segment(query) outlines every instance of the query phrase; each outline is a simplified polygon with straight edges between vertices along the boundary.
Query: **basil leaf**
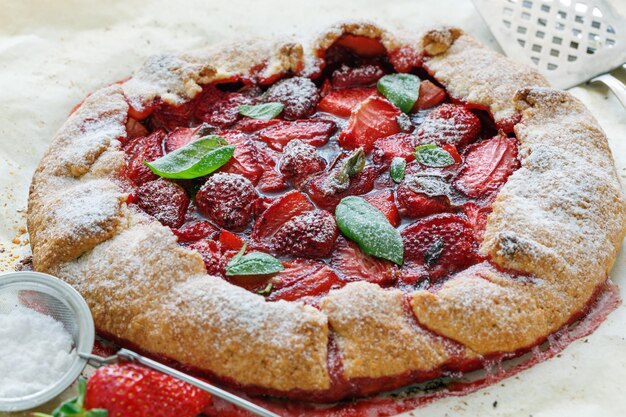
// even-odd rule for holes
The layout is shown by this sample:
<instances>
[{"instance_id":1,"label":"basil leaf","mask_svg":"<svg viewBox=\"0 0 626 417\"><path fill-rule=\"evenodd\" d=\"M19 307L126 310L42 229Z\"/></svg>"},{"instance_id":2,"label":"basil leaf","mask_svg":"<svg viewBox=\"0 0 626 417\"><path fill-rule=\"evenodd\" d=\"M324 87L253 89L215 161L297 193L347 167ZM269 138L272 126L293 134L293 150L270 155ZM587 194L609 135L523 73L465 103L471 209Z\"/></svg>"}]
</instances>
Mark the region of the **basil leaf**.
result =
<instances>
[{"instance_id":1,"label":"basil leaf","mask_svg":"<svg viewBox=\"0 0 626 417\"><path fill-rule=\"evenodd\" d=\"M389 222L385 215L361 197L350 196L342 199L335 211L336 220L339 228L344 235L357 243L363 252L376 257L389 260L402 266L404 253L403 242L399 232Z\"/></svg>"},{"instance_id":2,"label":"basil leaf","mask_svg":"<svg viewBox=\"0 0 626 417\"><path fill-rule=\"evenodd\" d=\"M109 410L96 408L97 409L91 409L87 411L86 417L108 417L108 411Z\"/></svg>"},{"instance_id":3,"label":"basil leaf","mask_svg":"<svg viewBox=\"0 0 626 417\"><path fill-rule=\"evenodd\" d=\"M153 172L161 177L179 179L191 179L201 177L210 174L228 162L234 153L235 145L230 145L222 137L212 135L201 138L186 145L152 162L143 161Z\"/></svg>"},{"instance_id":4,"label":"basil leaf","mask_svg":"<svg viewBox=\"0 0 626 417\"><path fill-rule=\"evenodd\" d=\"M280 114L283 110L285 106L281 103L275 102L266 103L254 105L243 105L239 106L239 112L240 114L251 118L264 120L268 120L273 118Z\"/></svg>"},{"instance_id":5,"label":"basil leaf","mask_svg":"<svg viewBox=\"0 0 626 417\"><path fill-rule=\"evenodd\" d=\"M397 183L400 183L404 177L405 173L406 164L406 160L401 157L393 157L390 168L390 175L393 181Z\"/></svg>"},{"instance_id":6,"label":"basil leaf","mask_svg":"<svg viewBox=\"0 0 626 417\"><path fill-rule=\"evenodd\" d=\"M419 94L420 80L417 76L410 74L390 74L382 77L377 84L378 91L384 95L389 101L405 113L409 113L417 101Z\"/></svg>"},{"instance_id":7,"label":"basil leaf","mask_svg":"<svg viewBox=\"0 0 626 417\"><path fill-rule=\"evenodd\" d=\"M449 196L451 192L451 188L448 182L441 175L425 173L416 173L407 176L405 182L410 190L416 193L421 193L430 197L443 196Z\"/></svg>"},{"instance_id":8,"label":"basil leaf","mask_svg":"<svg viewBox=\"0 0 626 417\"><path fill-rule=\"evenodd\" d=\"M431 167L448 167L456 162L450 153L435 144L424 144L426 145L417 146L414 153L416 160L424 165Z\"/></svg>"},{"instance_id":9,"label":"basil leaf","mask_svg":"<svg viewBox=\"0 0 626 417\"><path fill-rule=\"evenodd\" d=\"M252 252L237 259L233 262L234 257L227 265L226 272L226 276L245 275L263 275L276 273L284 270L282 263L277 259L271 255L261 252Z\"/></svg>"},{"instance_id":10,"label":"basil leaf","mask_svg":"<svg viewBox=\"0 0 626 417\"><path fill-rule=\"evenodd\" d=\"M350 179L359 174L365 166L366 162L366 158L365 153L362 148L358 148L340 162L338 167L334 168L332 174L327 178L328 188L332 190L336 193L339 193L347 190L350 185Z\"/></svg>"}]
</instances>

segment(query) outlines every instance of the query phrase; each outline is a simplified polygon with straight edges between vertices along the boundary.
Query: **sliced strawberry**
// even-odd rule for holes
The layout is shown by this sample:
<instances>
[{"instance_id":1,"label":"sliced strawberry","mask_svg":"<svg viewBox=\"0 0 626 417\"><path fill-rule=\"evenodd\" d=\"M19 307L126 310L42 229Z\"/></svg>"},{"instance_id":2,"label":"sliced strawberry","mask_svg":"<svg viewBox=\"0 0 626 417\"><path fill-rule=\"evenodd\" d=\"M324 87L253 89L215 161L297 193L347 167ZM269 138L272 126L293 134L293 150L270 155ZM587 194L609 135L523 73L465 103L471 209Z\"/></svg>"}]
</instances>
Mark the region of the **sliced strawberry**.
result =
<instances>
[{"instance_id":1,"label":"sliced strawberry","mask_svg":"<svg viewBox=\"0 0 626 417\"><path fill-rule=\"evenodd\" d=\"M214 238L220 230L211 223L207 221L193 221L191 222L185 223L177 229L172 230L177 237L179 242L191 242L207 238Z\"/></svg>"},{"instance_id":2,"label":"sliced strawberry","mask_svg":"<svg viewBox=\"0 0 626 417\"><path fill-rule=\"evenodd\" d=\"M292 140L298 139L313 146L321 146L325 144L336 129L335 123L329 120L312 119L308 120L299 120L291 122L286 121L269 127L264 129L259 132L259 136L273 149L280 151Z\"/></svg>"},{"instance_id":3,"label":"sliced strawberry","mask_svg":"<svg viewBox=\"0 0 626 417\"><path fill-rule=\"evenodd\" d=\"M222 256L221 248L219 243L215 241L207 239L203 239L192 243L186 247L190 249L195 250L199 253L203 260L208 274L224 276L227 262L227 259Z\"/></svg>"},{"instance_id":4,"label":"sliced strawberry","mask_svg":"<svg viewBox=\"0 0 626 417\"><path fill-rule=\"evenodd\" d=\"M164 143L165 151L169 153L186 145L200 138L196 133L196 128L178 128L168 134L166 138Z\"/></svg>"},{"instance_id":5,"label":"sliced strawberry","mask_svg":"<svg viewBox=\"0 0 626 417\"><path fill-rule=\"evenodd\" d=\"M258 196L253 184L247 179L241 175L225 173L218 173L209 177L205 184L202 186L196 195L196 203L201 213L221 227L234 231L240 231L246 228L254 216L254 203Z\"/></svg>"},{"instance_id":6,"label":"sliced strawberry","mask_svg":"<svg viewBox=\"0 0 626 417\"><path fill-rule=\"evenodd\" d=\"M192 102L188 102L177 106L173 106L166 103L162 103L156 107L151 115L151 123L154 128L162 128L170 131L175 129L178 127L188 127L193 121L193 113L194 107Z\"/></svg>"},{"instance_id":7,"label":"sliced strawberry","mask_svg":"<svg viewBox=\"0 0 626 417\"><path fill-rule=\"evenodd\" d=\"M153 181L149 181L138 187L135 193L137 204L142 210L154 217L163 224L172 228L178 228L183 224L188 206L190 201L184 189L179 185L169 181L161 179Z\"/></svg>"},{"instance_id":8,"label":"sliced strawberry","mask_svg":"<svg viewBox=\"0 0 626 417\"><path fill-rule=\"evenodd\" d=\"M263 170L262 174L257 185L258 189L262 192L277 192L285 190L287 187L287 180L281 172L277 171L276 165L280 154L270 149L259 144L257 147L259 155L259 164Z\"/></svg>"},{"instance_id":9,"label":"sliced strawberry","mask_svg":"<svg viewBox=\"0 0 626 417\"><path fill-rule=\"evenodd\" d=\"M294 120L304 118L310 116L314 113L320 98L318 90L314 83L310 79L303 77L295 77L282 80L271 86L266 92L263 97L264 102L278 102L284 104L283 116L288 120Z\"/></svg>"},{"instance_id":10,"label":"sliced strawberry","mask_svg":"<svg viewBox=\"0 0 626 417\"><path fill-rule=\"evenodd\" d=\"M374 141L373 161L378 164L385 163L390 163L394 157L400 157L409 162L415 159L414 153L415 149L414 140L415 142L415 136L405 133L399 133Z\"/></svg>"},{"instance_id":11,"label":"sliced strawberry","mask_svg":"<svg viewBox=\"0 0 626 417\"><path fill-rule=\"evenodd\" d=\"M386 49L378 38L373 38L348 34L343 34L336 42L336 44L349 49L357 55L364 57L372 57L377 55L386 54Z\"/></svg>"},{"instance_id":12,"label":"sliced strawberry","mask_svg":"<svg viewBox=\"0 0 626 417\"><path fill-rule=\"evenodd\" d=\"M223 229L220 232L218 240L224 250L230 250L239 251L243 247L244 241L241 237L227 230Z\"/></svg>"},{"instance_id":13,"label":"sliced strawberry","mask_svg":"<svg viewBox=\"0 0 626 417\"><path fill-rule=\"evenodd\" d=\"M147 128L140 122L136 119L129 117L126 123L126 127L127 137L125 140L126 141L134 139L140 137L148 136L149 132Z\"/></svg>"},{"instance_id":14,"label":"sliced strawberry","mask_svg":"<svg viewBox=\"0 0 626 417\"><path fill-rule=\"evenodd\" d=\"M400 110L385 99L380 97L370 97L355 107L351 114L347 127L339 136L339 144L346 149L354 149L362 147L367 154L373 149L373 145L376 140L385 137L398 133L401 131L397 121L398 116L402 114Z\"/></svg>"},{"instance_id":15,"label":"sliced strawberry","mask_svg":"<svg viewBox=\"0 0 626 417\"><path fill-rule=\"evenodd\" d=\"M363 197L366 200L373 206L382 212L387 218L393 227L398 227L400 224L400 217L395 201L394 195L391 189L385 189L368 194Z\"/></svg>"},{"instance_id":16,"label":"sliced strawberry","mask_svg":"<svg viewBox=\"0 0 626 417\"><path fill-rule=\"evenodd\" d=\"M465 163L463 168L454 181L455 187L468 196L476 198L492 194L498 190L506 181L511 174L520 166L517 156L517 140L499 134L491 139L480 142L468 147L464 155Z\"/></svg>"},{"instance_id":17,"label":"sliced strawberry","mask_svg":"<svg viewBox=\"0 0 626 417\"><path fill-rule=\"evenodd\" d=\"M435 106L439 104L444 101L447 96L446 91L442 88L437 86L429 80L424 80L420 82L419 94L418 99L413 108L413 112L423 109L427 109Z\"/></svg>"},{"instance_id":18,"label":"sliced strawberry","mask_svg":"<svg viewBox=\"0 0 626 417\"><path fill-rule=\"evenodd\" d=\"M267 127L280 123L282 121L279 119L272 119L268 120L248 118L244 118L235 124L232 128L233 130L240 131L244 133L253 133L257 131L261 130Z\"/></svg>"},{"instance_id":19,"label":"sliced strawberry","mask_svg":"<svg viewBox=\"0 0 626 417\"><path fill-rule=\"evenodd\" d=\"M255 143L244 134L232 131L226 131L219 134L229 143L235 146L235 151L233 157L219 171L236 174L244 176L254 184L257 184L263 174L263 169L259 163L260 156L258 148Z\"/></svg>"},{"instance_id":20,"label":"sliced strawberry","mask_svg":"<svg viewBox=\"0 0 626 417\"><path fill-rule=\"evenodd\" d=\"M380 96L376 88L368 87L364 88L353 88L338 90L332 90L319 102L319 110L325 112L341 117L349 117L353 109L359 104L371 96Z\"/></svg>"},{"instance_id":21,"label":"sliced strawberry","mask_svg":"<svg viewBox=\"0 0 626 417\"><path fill-rule=\"evenodd\" d=\"M323 258L329 255L332 249L339 232L333 215L324 210L313 210L293 217L285 223L277 230L272 239L272 246L274 251L279 254L290 255L301 257Z\"/></svg>"},{"instance_id":22,"label":"sliced strawberry","mask_svg":"<svg viewBox=\"0 0 626 417\"><path fill-rule=\"evenodd\" d=\"M326 161L316 150L316 148L301 141L296 139L288 143L284 150L283 155L279 162L279 166L280 172L284 175L286 179L292 183L295 188L300 189L304 186L310 177L315 174L324 170L326 166Z\"/></svg>"},{"instance_id":23,"label":"sliced strawberry","mask_svg":"<svg viewBox=\"0 0 626 417\"><path fill-rule=\"evenodd\" d=\"M361 172L351 179L348 188L342 191L336 189L333 177L333 171L317 175L310 180L306 188L306 192L314 203L320 208L334 212L334 210L342 198L353 195L361 195L370 192L373 188L378 173L374 167L367 166Z\"/></svg>"},{"instance_id":24,"label":"sliced strawberry","mask_svg":"<svg viewBox=\"0 0 626 417\"><path fill-rule=\"evenodd\" d=\"M158 179L158 176L151 171L144 163L144 161L150 162L163 156L162 146L162 142L166 135L163 130L157 130L150 135L145 137L139 137L130 141L125 144L124 149L127 156L127 164L126 173L129 179L139 185L149 181Z\"/></svg>"},{"instance_id":25,"label":"sliced strawberry","mask_svg":"<svg viewBox=\"0 0 626 417\"><path fill-rule=\"evenodd\" d=\"M467 220L456 214L445 213L431 216L416 222L402 230L401 234L403 239L405 251L405 260L407 267L416 266L424 266L432 278L436 279L456 271L461 270L479 261L478 248L471 226Z\"/></svg>"},{"instance_id":26,"label":"sliced strawberry","mask_svg":"<svg viewBox=\"0 0 626 417\"><path fill-rule=\"evenodd\" d=\"M385 286L391 285L397 279L398 273L398 268L391 262L384 260L375 258L362 252L356 243L349 241L342 237L337 240L331 259L330 266L343 281L366 281Z\"/></svg>"},{"instance_id":27,"label":"sliced strawberry","mask_svg":"<svg viewBox=\"0 0 626 417\"><path fill-rule=\"evenodd\" d=\"M374 64L367 64L352 68L344 64L338 69L334 71L331 77L333 87L339 89L358 87L365 87L374 85L379 79L385 75L385 71L380 65Z\"/></svg>"},{"instance_id":28,"label":"sliced strawberry","mask_svg":"<svg viewBox=\"0 0 626 417\"><path fill-rule=\"evenodd\" d=\"M460 164L462 163L462 159L458 152L457 147L451 144L445 144L441 146L441 147L450 154L453 158L455 162L455 166L456 164Z\"/></svg>"},{"instance_id":29,"label":"sliced strawberry","mask_svg":"<svg viewBox=\"0 0 626 417\"><path fill-rule=\"evenodd\" d=\"M258 218L251 234L251 238L257 241L269 244L271 239L281 226L286 223L290 219L314 208L305 195L298 191L291 191L274 200L270 205Z\"/></svg>"},{"instance_id":30,"label":"sliced strawberry","mask_svg":"<svg viewBox=\"0 0 626 417\"><path fill-rule=\"evenodd\" d=\"M280 272L271 279L272 287L272 292L267 298L272 301L281 299L283 300L292 301L309 296L319 296L327 294L332 288L340 288L344 284L330 268L321 261L297 259L293 261L284 263L286 269Z\"/></svg>"},{"instance_id":31,"label":"sliced strawberry","mask_svg":"<svg viewBox=\"0 0 626 417\"><path fill-rule=\"evenodd\" d=\"M410 71L414 68L420 68L423 63L423 53L412 47L406 45L395 49L389 53L389 61L397 72L402 73L406 73Z\"/></svg>"},{"instance_id":32,"label":"sliced strawberry","mask_svg":"<svg viewBox=\"0 0 626 417\"><path fill-rule=\"evenodd\" d=\"M458 148L462 148L477 139L481 129L481 124L478 117L461 105L451 104L443 104L430 112L424 121L419 127L416 133L417 140L419 144L433 143L438 145L449 144L455 145Z\"/></svg>"},{"instance_id":33,"label":"sliced strawberry","mask_svg":"<svg viewBox=\"0 0 626 417\"><path fill-rule=\"evenodd\" d=\"M463 205L463 211L472 227L475 236L477 241L480 242L482 241L487 221L487 217L491 211L491 207L482 207L477 204L473 202L468 202Z\"/></svg>"},{"instance_id":34,"label":"sliced strawberry","mask_svg":"<svg viewBox=\"0 0 626 417\"><path fill-rule=\"evenodd\" d=\"M242 117L239 113L239 106L246 104L252 104L253 100L247 96L243 94L235 92L224 92L213 86L207 86L203 91L195 100L195 116L203 122L224 128L232 125Z\"/></svg>"},{"instance_id":35,"label":"sliced strawberry","mask_svg":"<svg viewBox=\"0 0 626 417\"><path fill-rule=\"evenodd\" d=\"M408 173L396 190L396 201L400 214L405 217L417 218L452 210L449 198L450 188L444 177L440 176L436 174L430 175L424 172Z\"/></svg>"}]
</instances>

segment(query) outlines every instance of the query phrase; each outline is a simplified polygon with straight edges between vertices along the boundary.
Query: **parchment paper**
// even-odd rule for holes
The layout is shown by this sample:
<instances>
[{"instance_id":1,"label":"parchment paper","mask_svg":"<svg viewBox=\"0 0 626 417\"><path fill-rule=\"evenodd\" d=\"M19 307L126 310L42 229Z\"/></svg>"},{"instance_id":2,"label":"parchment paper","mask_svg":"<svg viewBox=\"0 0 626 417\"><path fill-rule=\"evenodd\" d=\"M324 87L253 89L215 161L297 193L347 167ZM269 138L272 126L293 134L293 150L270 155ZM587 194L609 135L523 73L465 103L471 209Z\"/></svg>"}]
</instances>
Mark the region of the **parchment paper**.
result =
<instances>
[{"instance_id":1,"label":"parchment paper","mask_svg":"<svg viewBox=\"0 0 626 417\"><path fill-rule=\"evenodd\" d=\"M423 27L441 24L458 25L492 47L498 47L469 0L365 0L361 1L335 0L310 1L286 0L247 1L243 0L171 1L30 1L0 0L0 271L12 270L20 257L28 254L28 237L25 231L25 215L28 186L35 167L55 132L63 122L71 108L89 92L129 75L151 54L169 51L182 51L244 36L266 36L281 35L301 37L342 19L368 18L390 29L418 30ZM460 398L448 398L405 415L426 416L546 416L617 417L626 416L626 307L621 306L591 337L571 344L561 355L490 387ZM572 90L592 111L608 134L621 178L626 175L626 112L605 88L585 86ZM611 276L622 288L622 298L626 297L626 260L622 250ZM626 14L626 1L613 0L614 5L622 14ZM624 80L626 71L620 70L614 73Z\"/></svg>"}]
</instances>

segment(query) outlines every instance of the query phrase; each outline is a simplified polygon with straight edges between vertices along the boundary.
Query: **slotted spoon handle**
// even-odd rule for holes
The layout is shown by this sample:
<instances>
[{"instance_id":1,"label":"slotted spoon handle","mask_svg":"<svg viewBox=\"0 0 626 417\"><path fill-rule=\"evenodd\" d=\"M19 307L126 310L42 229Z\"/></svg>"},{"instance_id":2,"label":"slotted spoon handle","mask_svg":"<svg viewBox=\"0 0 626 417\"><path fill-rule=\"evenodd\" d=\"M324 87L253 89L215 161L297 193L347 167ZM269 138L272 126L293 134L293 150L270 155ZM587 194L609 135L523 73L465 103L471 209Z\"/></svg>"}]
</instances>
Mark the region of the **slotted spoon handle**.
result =
<instances>
[{"instance_id":1,"label":"slotted spoon handle","mask_svg":"<svg viewBox=\"0 0 626 417\"><path fill-rule=\"evenodd\" d=\"M616 96L626 110L626 86L618 79L610 74L606 73L596 77L590 80L590 82L601 82L607 86Z\"/></svg>"},{"instance_id":2,"label":"slotted spoon handle","mask_svg":"<svg viewBox=\"0 0 626 417\"><path fill-rule=\"evenodd\" d=\"M253 403L219 388L179 371L126 349L120 349L116 355L105 358L90 354L78 354L98 366L117 362L119 359L140 364L186 382L215 396L231 403L239 407L249 411L258 416L265 417L280 417L280 416Z\"/></svg>"}]
</instances>

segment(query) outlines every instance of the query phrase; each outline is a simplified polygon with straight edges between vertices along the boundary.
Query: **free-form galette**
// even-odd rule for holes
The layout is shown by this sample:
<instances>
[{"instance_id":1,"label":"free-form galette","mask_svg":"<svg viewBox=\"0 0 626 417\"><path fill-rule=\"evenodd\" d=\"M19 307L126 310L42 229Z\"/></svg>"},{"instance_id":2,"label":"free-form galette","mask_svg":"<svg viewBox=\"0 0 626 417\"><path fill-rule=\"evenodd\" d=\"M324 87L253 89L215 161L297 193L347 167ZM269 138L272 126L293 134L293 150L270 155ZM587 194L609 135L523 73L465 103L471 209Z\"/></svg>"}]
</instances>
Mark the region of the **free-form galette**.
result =
<instances>
[{"instance_id":1,"label":"free-form galette","mask_svg":"<svg viewBox=\"0 0 626 417\"><path fill-rule=\"evenodd\" d=\"M28 216L35 270L55 274L75 286L90 304L98 332L122 344L177 363L249 393L321 401L366 395L451 373L479 368L485 359L523 353L583 314L608 275L625 232L625 205L605 135L584 105L567 92L553 90L536 71L505 59L457 29L437 28L416 39L400 39L369 23L347 23L330 29L309 48L290 42L231 44L200 53L154 56L132 77L91 94L76 108L56 136L33 177Z\"/></svg>"}]
</instances>

